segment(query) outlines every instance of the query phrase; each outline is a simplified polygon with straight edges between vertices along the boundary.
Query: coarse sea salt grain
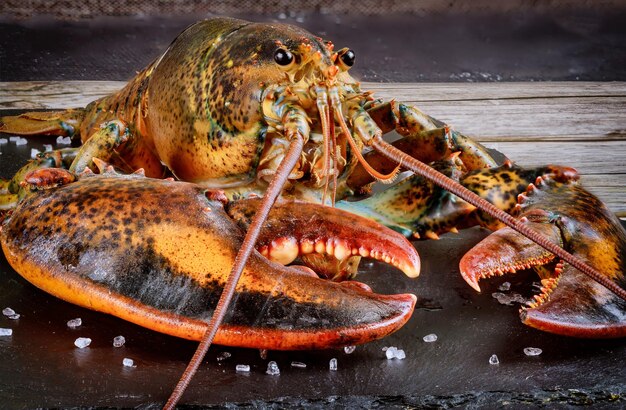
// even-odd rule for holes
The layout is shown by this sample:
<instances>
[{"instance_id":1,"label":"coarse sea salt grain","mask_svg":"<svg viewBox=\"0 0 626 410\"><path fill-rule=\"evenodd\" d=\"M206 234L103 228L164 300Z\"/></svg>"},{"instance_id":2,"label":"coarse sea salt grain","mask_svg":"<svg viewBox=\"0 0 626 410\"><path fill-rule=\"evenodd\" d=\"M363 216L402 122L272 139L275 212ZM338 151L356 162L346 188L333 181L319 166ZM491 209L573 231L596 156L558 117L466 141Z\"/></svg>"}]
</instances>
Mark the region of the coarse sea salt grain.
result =
<instances>
[{"instance_id":1,"label":"coarse sea salt grain","mask_svg":"<svg viewBox=\"0 0 626 410\"><path fill-rule=\"evenodd\" d=\"M384 350L386 355L386 359L391 360L395 359L402 360L406 358L405 352L401 349L398 349L398 348L394 346L390 346L385 349Z\"/></svg>"},{"instance_id":2,"label":"coarse sea salt grain","mask_svg":"<svg viewBox=\"0 0 626 410\"><path fill-rule=\"evenodd\" d=\"M30 155L31 159L36 159L34 158L38 157L36 156L42 152L37 149L33 148L31 148L31 153Z\"/></svg>"},{"instance_id":3,"label":"coarse sea salt grain","mask_svg":"<svg viewBox=\"0 0 626 410\"><path fill-rule=\"evenodd\" d=\"M9 136L9 141L11 142L15 142L19 140L21 138L18 136L11 136L10 138Z\"/></svg>"},{"instance_id":4,"label":"coarse sea salt grain","mask_svg":"<svg viewBox=\"0 0 626 410\"><path fill-rule=\"evenodd\" d=\"M113 346L117 348L122 347L125 343L126 341L124 336L118 335L120 336L116 336L113 340Z\"/></svg>"},{"instance_id":5,"label":"coarse sea salt grain","mask_svg":"<svg viewBox=\"0 0 626 410\"><path fill-rule=\"evenodd\" d=\"M91 344L92 340L90 338L80 337L76 339L74 343L75 346L82 349L87 347Z\"/></svg>"},{"instance_id":6,"label":"coarse sea salt grain","mask_svg":"<svg viewBox=\"0 0 626 410\"><path fill-rule=\"evenodd\" d=\"M82 319L80 318L73 318L75 319L68 320L67 323L67 327L72 328L76 328L81 326L82 324Z\"/></svg>"},{"instance_id":7,"label":"coarse sea salt grain","mask_svg":"<svg viewBox=\"0 0 626 410\"><path fill-rule=\"evenodd\" d=\"M509 291L511 287L511 283L509 282L503 282L498 288L498 290L503 291Z\"/></svg>"},{"instance_id":8,"label":"coarse sea salt grain","mask_svg":"<svg viewBox=\"0 0 626 410\"><path fill-rule=\"evenodd\" d=\"M266 372L266 374L271 375L280 375L280 371L278 366L276 362L274 361L270 361L268 364Z\"/></svg>"},{"instance_id":9,"label":"coarse sea salt grain","mask_svg":"<svg viewBox=\"0 0 626 410\"><path fill-rule=\"evenodd\" d=\"M436 334L432 333L432 334L425 335L422 339L423 341L427 343L431 343L437 341L438 337Z\"/></svg>"},{"instance_id":10,"label":"coarse sea salt grain","mask_svg":"<svg viewBox=\"0 0 626 410\"><path fill-rule=\"evenodd\" d=\"M497 365L499 364L499 360L497 356L497 355L494 354L490 356L489 360L489 364L492 365Z\"/></svg>"},{"instance_id":11,"label":"coarse sea salt grain","mask_svg":"<svg viewBox=\"0 0 626 410\"><path fill-rule=\"evenodd\" d=\"M59 145L70 145L71 143L71 138L69 137L65 137L59 136L58 138L57 136L56 143Z\"/></svg>"},{"instance_id":12,"label":"coarse sea salt grain","mask_svg":"<svg viewBox=\"0 0 626 410\"><path fill-rule=\"evenodd\" d=\"M19 138L18 136L18 138L15 142L15 144L16 146L25 145L28 143L28 140L24 138Z\"/></svg>"},{"instance_id":13,"label":"coarse sea salt grain","mask_svg":"<svg viewBox=\"0 0 626 410\"><path fill-rule=\"evenodd\" d=\"M8 139L4 138L0 138L0 145L6 144L8 143Z\"/></svg>"},{"instance_id":14,"label":"coarse sea salt grain","mask_svg":"<svg viewBox=\"0 0 626 410\"><path fill-rule=\"evenodd\" d=\"M2 310L3 315L10 319L15 320L19 319L20 318L20 314L17 314L12 308L8 307Z\"/></svg>"},{"instance_id":15,"label":"coarse sea salt grain","mask_svg":"<svg viewBox=\"0 0 626 410\"><path fill-rule=\"evenodd\" d=\"M333 371L337 371L338 367L337 359L335 358L331 358L329 362L329 370Z\"/></svg>"},{"instance_id":16,"label":"coarse sea salt grain","mask_svg":"<svg viewBox=\"0 0 626 410\"><path fill-rule=\"evenodd\" d=\"M123 366L128 367L136 367L135 363L134 365L134 360L129 358L124 358L122 362Z\"/></svg>"},{"instance_id":17,"label":"coarse sea salt grain","mask_svg":"<svg viewBox=\"0 0 626 410\"><path fill-rule=\"evenodd\" d=\"M8 328L0 328L0 336L11 336L13 332L13 330Z\"/></svg>"},{"instance_id":18,"label":"coarse sea salt grain","mask_svg":"<svg viewBox=\"0 0 626 410\"><path fill-rule=\"evenodd\" d=\"M542 349L533 347L527 347L523 349L525 355L528 356L538 356L542 354Z\"/></svg>"},{"instance_id":19,"label":"coarse sea salt grain","mask_svg":"<svg viewBox=\"0 0 626 410\"><path fill-rule=\"evenodd\" d=\"M221 352L216 358L218 362L223 361L231 357L232 356L231 353L227 352Z\"/></svg>"},{"instance_id":20,"label":"coarse sea salt grain","mask_svg":"<svg viewBox=\"0 0 626 410\"><path fill-rule=\"evenodd\" d=\"M525 304L528 300L518 293L512 292L514 293L506 294L499 292L494 292L491 297L495 298L500 304L512 306L514 303Z\"/></svg>"},{"instance_id":21,"label":"coarse sea salt grain","mask_svg":"<svg viewBox=\"0 0 626 410\"><path fill-rule=\"evenodd\" d=\"M292 367L301 368L305 368L308 366L305 363L296 361L292 361L291 364Z\"/></svg>"},{"instance_id":22,"label":"coarse sea salt grain","mask_svg":"<svg viewBox=\"0 0 626 410\"><path fill-rule=\"evenodd\" d=\"M45 152L49 152L53 150L53 146L50 144L43 144L44 150Z\"/></svg>"},{"instance_id":23,"label":"coarse sea salt grain","mask_svg":"<svg viewBox=\"0 0 626 410\"><path fill-rule=\"evenodd\" d=\"M13 308L7 307L2 310L2 314L5 316L10 316L16 314L16 312L12 309Z\"/></svg>"},{"instance_id":24,"label":"coarse sea salt grain","mask_svg":"<svg viewBox=\"0 0 626 410\"><path fill-rule=\"evenodd\" d=\"M236 372L242 372L246 373L250 372L250 367L249 365L239 364L235 366Z\"/></svg>"},{"instance_id":25,"label":"coarse sea salt grain","mask_svg":"<svg viewBox=\"0 0 626 410\"><path fill-rule=\"evenodd\" d=\"M351 354L352 353L356 350L356 346L345 346L344 348L344 352L347 354Z\"/></svg>"}]
</instances>

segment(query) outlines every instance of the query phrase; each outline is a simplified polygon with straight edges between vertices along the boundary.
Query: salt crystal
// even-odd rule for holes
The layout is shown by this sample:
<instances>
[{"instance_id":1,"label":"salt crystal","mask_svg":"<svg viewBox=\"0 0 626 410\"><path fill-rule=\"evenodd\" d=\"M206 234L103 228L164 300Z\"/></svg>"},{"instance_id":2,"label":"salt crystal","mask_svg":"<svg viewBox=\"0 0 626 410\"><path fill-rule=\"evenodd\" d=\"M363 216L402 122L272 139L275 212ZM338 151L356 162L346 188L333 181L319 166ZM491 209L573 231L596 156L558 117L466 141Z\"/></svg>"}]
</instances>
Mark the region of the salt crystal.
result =
<instances>
[{"instance_id":1,"label":"salt crystal","mask_svg":"<svg viewBox=\"0 0 626 410\"><path fill-rule=\"evenodd\" d=\"M292 361L291 364L292 367L302 368L306 368L307 367L305 363L294 361Z\"/></svg>"},{"instance_id":2,"label":"salt crystal","mask_svg":"<svg viewBox=\"0 0 626 410\"><path fill-rule=\"evenodd\" d=\"M15 314L16 313L12 308L8 307L2 310L2 314L6 316L10 316Z\"/></svg>"},{"instance_id":3,"label":"salt crystal","mask_svg":"<svg viewBox=\"0 0 626 410\"><path fill-rule=\"evenodd\" d=\"M31 153L30 155L31 159L34 159L42 152L34 148L31 149Z\"/></svg>"},{"instance_id":4,"label":"salt crystal","mask_svg":"<svg viewBox=\"0 0 626 410\"><path fill-rule=\"evenodd\" d=\"M0 145L7 144L8 142L9 141L5 138L0 138Z\"/></svg>"},{"instance_id":5,"label":"salt crystal","mask_svg":"<svg viewBox=\"0 0 626 410\"><path fill-rule=\"evenodd\" d=\"M15 144L16 146L25 145L28 143L28 140L24 138L19 138L18 136L18 138L15 142Z\"/></svg>"},{"instance_id":6,"label":"salt crystal","mask_svg":"<svg viewBox=\"0 0 626 410\"><path fill-rule=\"evenodd\" d=\"M509 282L503 282L498 288L498 290L503 291L509 291L511 287L511 283Z\"/></svg>"},{"instance_id":7,"label":"salt crystal","mask_svg":"<svg viewBox=\"0 0 626 410\"><path fill-rule=\"evenodd\" d=\"M12 329L4 328L0 328L0 336L11 336L13 331Z\"/></svg>"},{"instance_id":8,"label":"salt crystal","mask_svg":"<svg viewBox=\"0 0 626 410\"><path fill-rule=\"evenodd\" d=\"M59 136L58 138L57 136L56 143L59 145L70 145L71 143L71 138L69 137L65 137Z\"/></svg>"},{"instance_id":9,"label":"salt crystal","mask_svg":"<svg viewBox=\"0 0 626 410\"><path fill-rule=\"evenodd\" d=\"M221 352L217 357L217 361L223 361L231 357L231 353L227 352Z\"/></svg>"},{"instance_id":10,"label":"salt crystal","mask_svg":"<svg viewBox=\"0 0 626 410\"><path fill-rule=\"evenodd\" d=\"M497 356L497 355L494 354L490 356L489 360L489 364L492 365L497 365L499 364L499 360Z\"/></svg>"},{"instance_id":11,"label":"salt crystal","mask_svg":"<svg viewBox=\"0 0 626 410\"><path fill-rule=\"evenodd\" d=\"M91 343L92 340L90 338L80 337L76 339L74 343L75 346L82 349L83 348L88 347Z\"/></svg>"},{"instance_id":12,"label":"salt crystal","mask_svg":"<svg viewBox=\"0 0 626 410\"><path fill-rule=\"evenodd\" d=\"M11 136L13 137L9 137L9 141L12 142L16 142L21 138L18 136Z\"/></svg>"},{"instance_id":13,"label":"salt crystal","mask_svg":"<svg viewBox=\"0 0 626 410\"><path fill-rule=\"evenodd\" d=\"M45 144L43 145L44 149L45 152L49 152L53 150L53 146L50 144Z\"/></svg>"},{"instance_id":14,"label":"salt crystal","mask_svg":"<svg viewBox=\"0 0 626 410\"><path fill-rule=\"evenodd\" d=\"M129 358L124 358L122 362L123 366L128 367L136 367L135 363L134 365L134 360Z\"/></svg>"},{"instance_id":15,"label":"salt crystal","mask_svg":"<svg viewBox=\"0 0 626 410\"><path fill-rule=\"evenodd\" d=\"M512 306L515 303L525 304L527 301L521 294L515 293L506 294L499 292L492 293L492 297L496 299L500 304Z\"/></svg>"},{"instance_id":16,"label":"salt crystal","mask_svg":"<svg viewBox=\"0 0 626 410\"><path fill-rule=\"evenodd\" d=\"M284 13L279 13L278 18L278 19L283 20L287 18L287 15Z\"/></svg>"},{"instance_id":17,"label":"salt crystal","mask_svg":"<svg viewBox=\"0 0 626 410\"><path fill-rule=\"evenodd\" d=\"M236 372L250 372L250 367L249 365L239 364L237 364L235 370L236 368Z\"/></svg>"},{"instance_id":18,"label":"salt crystal","mask_svg":"<svg viewBox=\"0 0 626 410\"><path fill-rule=\"evenodd\" d=\"M19 319L20 318L20 314L17 314L12 308L8 307L2 310L3 315L10 319L15 320Z\"/></svg>"},{"instance_id":19,"label":"salt crystal","mask_svg":"<svg viewBox=\"0 0 626 410\"><path fill-rule=\"evenodd\" d=\"M117 348L122 347L125 343L125 337L120 335L121 336L116 336L113 340L113 346Z\"/></svg>"},{"instance_id":20,"label":"salt crystal","mask_svg":"<svg viewBox=\"0 0 626 410\"><path fill-rule=\"evenodd\" d=\"M259 352L260 357L262 360L266 360L267 359L268 351L267 349L260 349Z\"/></svg>"},{"instance_id":21,"label":"salt crystal","mask_svg":"<svg viewBox=\"0 0 626 410\"><path fill-rule=\"evenodd\" d=\"M394 346L391 346L386 349L385 348L385 353L388 360L396 359L401 360L406 358L405 352L401 349L399 349Z\"/></svg>"},{"instance_id":22,"label":"salt crystal","mask_svg":"<svg viewBox=\"0 0 626 410\"><path fill-rule=\"evenodd\" d=\"M531 347L527 347L523 349L525 355L528 356L537 356L542 354L542 349L538 348Z\"/></svg>"},{"instance_id":23,"label":"salt crystal","mask_svg":"<svg viewBox=\"0 0 626 410\"><path fill-rule=\"evenodd\" d=\"M424 342L429 343L431 343L437 341L438 337L436 334L428 334L422 338Z\"/></svg>"},{"instance_id":24,"label":"salt crystal","mask_svg":"<svg viewBox=\"0 0 626 410\"><path fill-rule=\"evenodd\" d=\"M266 372L266 374L271 375L280 375L280 371L278 366L276 362L274 361L270 361L268 364Z\"/></svg>"},{"instance_id":25,"label":"salt crystal","mask_svg":"<svg viewBox=\"0 0 626 410\"><path fill-rule=\"evenodd\" d=\"M344 351L346 354L350 354L354 352L356 348L356 346L346 346L344 347Z\"/></svg>"},{"instance_id":26,"label":"salt crystal","mask_svg":"<svg viewBox=\"0 0 626 410\"><path fill-rule=\"evenodd\" d=\"M70 328L76 328L82 325L82 319L80 318L77 318L67 321L67 326Z\"/></svg>"},{"instance_id":27,"label":"salt crystal","mask_svg":"<svg viewBox=\"0 0 626 410\"><path fill-rule=\"evenodd\" d=\"M337 363L337 359L335 358L331 358L329 362L329 370L333 371L337 371L338 366Z\"/></svg>"}]
</instances>

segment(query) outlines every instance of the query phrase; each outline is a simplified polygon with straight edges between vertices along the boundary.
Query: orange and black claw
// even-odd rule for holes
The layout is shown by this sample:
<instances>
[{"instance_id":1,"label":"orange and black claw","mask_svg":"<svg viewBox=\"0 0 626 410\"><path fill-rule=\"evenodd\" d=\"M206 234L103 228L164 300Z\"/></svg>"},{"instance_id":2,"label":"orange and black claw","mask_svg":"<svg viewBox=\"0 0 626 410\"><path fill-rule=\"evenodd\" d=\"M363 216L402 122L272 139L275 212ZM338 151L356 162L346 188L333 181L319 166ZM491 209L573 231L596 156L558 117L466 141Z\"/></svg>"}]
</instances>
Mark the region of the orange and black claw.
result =
<instances>
[{"instance_id":1,"label":"orange and black claw","mask_svg":"<svg viewBox=\"0 0 626 410\"><path fill-rule=\"evenodd\" d=\"M188 339L201 340L243 239L244 233L225 212L221 194L207 194L206 189L195 184L147 178L137 175L106 174L87 177L60 187L37 191L23 200L3 224L0 239L7 260L20 275L44 291L74 304L113 315L153 330ZM417 298L412 294L378 295L355 282L335 283L312 276L304 269L285 267L253 251L237 286L233 301L215 338L216 344L279 350L317 349L359 344L382 338L400 328L411 316ZM355 238L351 246L361 247L361 239Z\"/></svg>"},{"instance_id":2,"label":"orange and black claw","mask_svg":"<svg viewBox=\"0 0 626 410\"><path fill-rule=\"evenodd\" d=\"M541 293L520 310L522 322L537 329L568 336L591 338L626 337L626 302L570 265L562 262L533 242L509 228L504 228L492 234L467 253L460 262L460 270L466 282L476 290L480 290L478 283L481 279L529 268L535 269L541 278ZM617 218L594 196L575 183L559 183L557 178L540 178L519 198L519 208L522 218L535 229L574 254L588 262L622 288L626 288L626 232Z\"/></svg>"},{"instance_id":3,"label":"orange and black claw","mask_svg":"<svg viewBox=\"0 0 626 410\"><path fill-rule=\"evenodd\" d=\"M367 257L385 262L401 270L409 277L418 277L420 270L420 259L413 245L402 235L371 220L336 208L294 200L279 200L270 213L257 242L256 248L270 260L286 265L292 262L298 257L318 255L337 260L339 265L353 257ZM230 216L246 229L261 202L259 198L229 202L225 208ZM304 257L303 262L312 261L314 270L322 264L319 260Z\"/></svg>"}]
</instances>

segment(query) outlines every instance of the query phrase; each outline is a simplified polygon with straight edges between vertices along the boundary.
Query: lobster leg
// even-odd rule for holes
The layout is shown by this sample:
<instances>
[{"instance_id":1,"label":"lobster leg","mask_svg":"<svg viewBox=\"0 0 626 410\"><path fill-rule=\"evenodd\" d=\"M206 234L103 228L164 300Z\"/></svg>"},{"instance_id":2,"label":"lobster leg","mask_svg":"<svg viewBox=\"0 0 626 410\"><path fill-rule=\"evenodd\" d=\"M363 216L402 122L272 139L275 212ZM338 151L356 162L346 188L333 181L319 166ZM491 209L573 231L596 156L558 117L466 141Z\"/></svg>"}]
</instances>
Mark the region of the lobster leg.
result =
<instances>
[{"instance_id":1,"label":"lobster leg","mask_svg":"<svg viewBox=\"0 0 626 410\"><path fill-rule=\"evenodd\" d=\"M24 113L18 116L10 116L0 117L0 133L4 133L25 136L34 135L73 136L77 133L79 127L85 115L85 110L81 109L70 109L70 110L55 112L30 112Z\"/></svg>"},{"instance_id":2,"label":"lobster leg","mask_svg":"<svg viewBox=\"0 0 626 410\"><path fill-rule=\"evenodd\" d=\"M498 220L420 175L412 175L380 193L359 201L338 201L338 207L360 215L368 217L409 237L436 239L441 234L478 225L493 230L500 229L504 225ZM551 165L529 169L523 169L506 161L502 166L468 172L457 154L452 154L448 160L432 162L430 166L506 212L511 213L517 203L517 196L525 191L527 186L541 176L548 176L562 182L579 179L577 172L571 168Z\"/></svg>"},{"instance_id":3,"label":"lobster leg","mask_svg":"<svg viewBox=\"0 0 626 410\"><path fill-rule=\"evenodd\" d=\"M25 176L32 171L39 169L52 168L66 168L75 173L79 173L88 168L96 168L93 162L93 158L98 158L106 162L117 159L115 149L129 139L129 130L122 121L111 121L106 123L79 148L71 148L42 153L36 158L20 169L11 180L3 183L4 187L0 194L0 210L8 210L14 208L19 200L24 196L24 190L21 186ZM19 126L27 127L20 119L20 117L5 117L3 120L16 118L16 127L10 128L12 133ZM60 119L46 121L64 124ZM45 121L43 120L31 120L35 121ZM43 132L40 128L39 133ZM12 121L9 125L13 125Z\"/></svg>"},{"instance_id":4,"label":"lobster leg","mask_svg":"<svg viewBox=\"0 0 626 410\"><path fill-rule=\"evenodd\" d=\"M369 109L368 113L383 133L396 131L404 137L392 143L394 147L423 162L429 163L434 161L445 160L456 152L460 152L459 157L468 171L493 167L498 165L486 148L479 143L459 133L437 120L421 112L417 108L400 103L388 102ZM372 151L365 155L366 160L379 171L385 173L390 172L398 165L378 152ZM348 178L347 185L353 189L359 189L375 180L359 165Z\"/></svg>"},{"instance_id":5,"label":"lobster leg","mask_svg":"<svg viewBox=\"0 0 626 410\"><path fill-rule=\"evenodd\" d=\"M48 152L41 153L34 159L30 161L17 172L10 180L0 181L0 211L4 211L13 209L25 193L22 184L26 175L32 171L39 169L52 168L67 168L76 155L77 149L71 148L67 148Z\"/></svg>"}]
</instances>

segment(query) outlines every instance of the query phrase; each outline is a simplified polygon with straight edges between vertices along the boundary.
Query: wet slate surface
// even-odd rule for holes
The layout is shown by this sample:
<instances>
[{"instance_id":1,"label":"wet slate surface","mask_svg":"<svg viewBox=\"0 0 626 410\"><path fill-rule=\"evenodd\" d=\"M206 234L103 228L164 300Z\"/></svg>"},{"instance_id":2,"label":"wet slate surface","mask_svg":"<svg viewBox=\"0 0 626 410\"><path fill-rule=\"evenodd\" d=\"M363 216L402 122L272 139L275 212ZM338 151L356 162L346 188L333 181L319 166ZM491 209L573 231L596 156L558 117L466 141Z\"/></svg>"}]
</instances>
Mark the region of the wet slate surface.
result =
<instances>
[{"instance_id":1,"label":"wet slate surface","mask_svg":"<svg viewBox=\"0 0 626 410\"><path fill-rule=\"evenodd\" d=\"M457 235L446 235L439 241L414 242L423 259L423 273L417 280L406 279L401 273L378 263L365 263L359 278L381 293L412 292L419 296L418 308L406 326L386 339L359 347L351 355L339 350L304 352L268 352L266 360L255 350L213 347L185 396L184 403L190 406L235 404L278 408L291 407L377 407L431 406L436 407L552 404L562 406L591 403L618 408L624 405L626 394L624 361L626 348L623 340L577 340L546 334L524 326L518 321L517 306L503 306L490 296L504 278L483 284L483 294L474 293L459 276L457 263L462 254L487 233L480 229L472 229ZM22 315L17 321L0 316L0 327L13 329L13 337L0 337L0 401L9 408L95 406L158 408L165 400L195 349L195 343L160 335L111 317L67 304L38 290L18 276L0 256L0 307L11 307ZM31 148L41 149L53 139L44 138L21 147L11 143L0 146L0 177L7 177L29 157ZM528 272L505 279L512 282L512 291L530 297L535 276ZM397 346L406 352L406 360L387 360L382 349L386 346ZM280 377L264 374L269 360L276 360L281 370ZM77 337L89 337L94 341L87 349L78 349L72 344ZM544 349L539 357L525 357L523 349L530 346ZM122 348L112 348L112 338L124 334L128 343ZM81 317L84 325L77 329L68 329L66 321ZM251 372L244 375L235 371L235 364L250 364ZM121 366L124 357L135 359L136 367L128 368ZM439 339L433 343L422 342L422 336L436 333ZM330 358L338 358L338 372L328 371ZM290 367L292 361L306 362L307 369ZM488 361L492 353L498 356L500 364L491 366ZM225 350L233 355L227 360L217 361Z\"/></svg>"}]
</instances>

